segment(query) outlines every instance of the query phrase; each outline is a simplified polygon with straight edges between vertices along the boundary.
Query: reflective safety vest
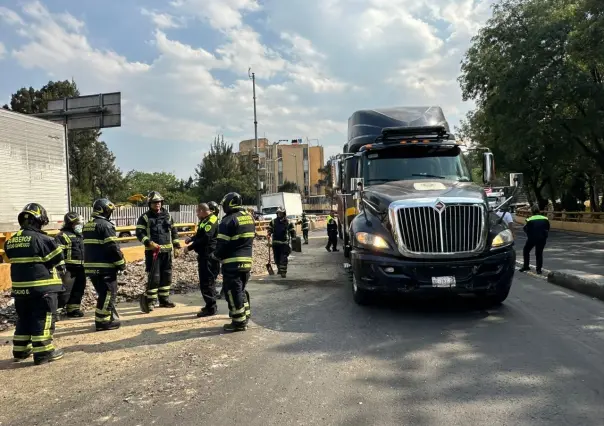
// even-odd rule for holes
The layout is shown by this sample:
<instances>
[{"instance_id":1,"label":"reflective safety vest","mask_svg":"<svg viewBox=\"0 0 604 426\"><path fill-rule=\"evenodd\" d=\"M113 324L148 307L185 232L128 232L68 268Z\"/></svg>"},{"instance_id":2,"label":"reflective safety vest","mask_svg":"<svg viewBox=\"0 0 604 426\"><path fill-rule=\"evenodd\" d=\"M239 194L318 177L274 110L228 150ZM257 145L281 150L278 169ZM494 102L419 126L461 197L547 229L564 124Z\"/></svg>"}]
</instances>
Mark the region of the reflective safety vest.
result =
<instances>
[{"instance_id":1,"label":"reflective safety vest","mask_svg":"<svg viewBox=\"0 0 604 426\"><path fill-rule=\"evenodd\" d=\"M147 250L152 250L151 241L161 246L161 251L172 251L174 244L179 244L176 228L174 228L171 216L163 207L158 214L151 210L139 217L136 227L136 236L139 241L144 244Z\"/></svg>"},{"instance_id":2,"label":"reflective safety vest","mask_svg":"<svg viewBox=\"0 0 604 426\"><path fill-rule=\"evenodd\" d=\"M101 216L93 216L88 223L84 224L83 231L84 253L84 267L87 275L94 275L115 274L118 267L125 264L124 258L118 244L115 226L107 219Z\"/></svg>"},{"instance_id":3,"label":"reflective safety vest","mask_svg":"<svg viewBox=\"0 0 604 426\"><path fill-rule=\"evenodd\" d=\"M282 220L278 218L271 220L268 226L268 235L272 237L272 245L289 244L290 238L295 238L296 234L294 225L286 219Z\"/></svg>"},{"instance_id":4,"label":"reflective safety vest","mask_svg":"<svg viewBox=\"0 0 604 426\"><path fill-rule=\"evenodd\" d=\"M327 230L328 234L331 233L337 233L338 231L337 223L335 219L330 215L328 215L327 218Z\"/></svg>"},{"instance_id":5,"label":"reflective safety vest","mask_svg":"<svg viewBox=\"0 0 604 426\"><path fill-rule=\"evenodd\" d=\"M56 268L64 264L63 249L57 244L56 240L40 230L28 227L20 230L4 243L5 252L11 264L12 295L16 297L20 296L39 295L50 292L62 292L62 281L58 274Z\"/></svg>"},{"instance_id":6,"label":"reflective safety vest","mask_svg":"<svg viewBox=\"0 0 604 426\"><path fill-rule=\"evenodd\" d=\"M241 210L235 210L224 216L219 225L217 239L217 247L215 252L215 256L222 261L222 265L223 270L235 269L244 272L250 272L252 264L253 242L255 235L255 223L253 218L248 212Z\"/></svg>"},{"instance_id":7,"label":"reflective safety vest","mask_svg":"<svg viewBox=\"0 0 604 426\"><path fill-rule=\"evenodd\" d=\"M535 240L543 240L548 238L550 227L549 219L542 215L537 214L530 217L526 219L526 223L524 229L528 239Z\"/></svg>"},{"instance_id":8,"label":"reflective safety vest","mask_svg":"<svg viewBox=\"0 0 604 426\"><path fill-rule=\"evenodd\" d=\"M303 217L300 222L302 226L301 225L302 230L309 230L309 224L310 222L308 218L307 217Z\"/></svg>"},{"instance_id":9,"label":"reflective safety vest","mask_svg":"<svg viewBox=\"0 0 604 426\"><path fill-rule=\"evenodd\" d=\"M218 219L213 213L199 222L196 233L192 240L190 247L192 249L198 254L200 258L206 258L215 251L217 243L218 225Z\"/></svg>"}]
</instances>

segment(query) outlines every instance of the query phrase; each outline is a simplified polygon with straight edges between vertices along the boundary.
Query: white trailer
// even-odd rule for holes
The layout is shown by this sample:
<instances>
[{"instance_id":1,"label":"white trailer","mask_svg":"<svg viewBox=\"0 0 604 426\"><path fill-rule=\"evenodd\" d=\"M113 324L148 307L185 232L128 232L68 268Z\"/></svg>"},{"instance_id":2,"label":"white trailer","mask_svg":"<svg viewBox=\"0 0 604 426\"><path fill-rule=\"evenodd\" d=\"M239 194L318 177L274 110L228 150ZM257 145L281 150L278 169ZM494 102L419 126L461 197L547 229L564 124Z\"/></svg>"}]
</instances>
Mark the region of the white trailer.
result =
<instances>
[{"instance_id":1,"label":"white trailer","mask_svg":"<svg viewBox=\"0 0 604 426\"><path fill-rule=\"evenodd\" d=\"M65 131L63 125L11 111L0 109L0 158L2 170L0 177L0 232L14 231L19 229L17 217L22 208L30 202L36 202L44 206L48 213L50 223L48 228L60 228L64 214L69 210L68 195L67 157L66 150Z\"/></svg>"},{"instance_id":2,"label":"white trailer","mask_svg":"<svg viewBox=\"0 0 604 426\"><path fill-rule=\"evenodd\" d=\"M276 211L279 206L285 208L288 216L299 216L303 213L301 195L298 193L291 193L279 192L281 193L265 194L262 195L262 215L264 220L273 220L276 216Z\"/></svg>"}]
</instances>

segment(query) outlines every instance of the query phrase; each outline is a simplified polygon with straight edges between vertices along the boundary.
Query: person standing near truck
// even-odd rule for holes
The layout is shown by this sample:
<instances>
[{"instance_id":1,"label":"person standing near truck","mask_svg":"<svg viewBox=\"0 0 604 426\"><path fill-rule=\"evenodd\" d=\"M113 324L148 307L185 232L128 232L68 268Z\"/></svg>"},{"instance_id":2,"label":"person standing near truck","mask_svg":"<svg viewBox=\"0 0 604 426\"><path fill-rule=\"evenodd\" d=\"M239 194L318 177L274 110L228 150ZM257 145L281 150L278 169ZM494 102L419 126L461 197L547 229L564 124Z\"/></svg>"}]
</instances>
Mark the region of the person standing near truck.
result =
<instances>
[{"instance_id":1,"label":"person standing near truck","mask_svg":"<svg viewBox=\"0 0 604 426\"><path fill-rule=\"evenodd\" d=\"M304 242L304 244L308 244L309 227L310 223L309 219L307 217L305 212L303 212L301 218L301 220L297 223L301 225Z\"/></svg>"},{"instance_id":2,"label":"person standing near truck","mask_svg":"<svg viewBox=\"0 0 604 426\"><path fill-rule=\"evenodd\" d=\"M64 291L59 295L58 306L59 309L65 309L65 314L69 317L74 318L83 317L84 314L81 309L81 303L84 295L86 284L86 276L84 270L84 245L82 233L84 223L84 219L76 212L68 212L64 217L64 221L62 229L56 237L57 242L63 250L66 268L66 272L63 278L63 283Z\"/></svg>"},{"instance_id":3,"label":"person standing near truck","mask_svg":"<svg viewBox=\"0 0 604 426\"><path fill-rule=\"evenodd\" d=\"M278 271L282 278L286 278L288 261L288 257L291 252L290 239L296 238L294 224L287 219L285 208L279 207L276 212L277 217L270 222L268 226L268 237L271 242L274 256L274 261L278 268Z\"/></svg>"},{"instance_id":4,"label":"person standing near truck","mask_svg":"<svg viewBox=\"0 0 604 426\"><path fill-rule=\"evenodd\" d=\"M338 228L337 213L332 210L330 215L327 216L327 229L328 241L326 247L325 247L328 252L338 252L337 246L338 236Z\"/></svg>"},{"instance_id":5,"label":"person standing near truck","mask_svg":"<svg viewBox=\"0 0 604 426\"><path fill-rule=\"evenodd\" d=\"M523 251L524 260L523 267L518 271L523 272L530 271L530 253L533 248L535 248L536 263L536 270L537 274L542 274L543 258L543 253L547 240L550 228L550 224L548 218L540 214L539 206L534 205L531 209L532 216L526 219L526 223L524 228L527 238Z\"/></svg>"},{"instance_id":6,"label":"person standing near truck","mask_svg":"<svg viewBox=\"0 0 604 426\"><path fill-rule=\"evenodd\" d=\"M214 274L215 280L217 280L220 274L221 266L219 261L214 258L210 258L210 262L212 266L212 270ZM209 201L208 205L217 219L220 217L220 208L217 202L213 201ZM217 297L218 299L222 299L224 296L224 286L222 286L219 293Z\"/></svg>"}]
</instances>

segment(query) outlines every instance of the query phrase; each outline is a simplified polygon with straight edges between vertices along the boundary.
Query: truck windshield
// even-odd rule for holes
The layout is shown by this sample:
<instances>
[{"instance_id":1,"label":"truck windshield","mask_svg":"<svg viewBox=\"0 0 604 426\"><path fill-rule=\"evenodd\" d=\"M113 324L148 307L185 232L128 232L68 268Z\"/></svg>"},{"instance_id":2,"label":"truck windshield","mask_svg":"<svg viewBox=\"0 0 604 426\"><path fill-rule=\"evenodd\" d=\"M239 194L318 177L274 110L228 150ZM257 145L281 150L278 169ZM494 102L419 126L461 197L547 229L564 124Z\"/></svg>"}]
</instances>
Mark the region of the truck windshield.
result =
<instances>
[{"instance_id":1,"label":"truck windshield","mask_svg":"<svg viewBox=\"0 0 604 426\"><path fill-rule=\"evenodd\" d=\"M467 182L471 182L471 175L462 154L460 147L456 146L418 146L408 146L392 149L385 149L368 153L364 158L362 166L365 184L369 185L401 180L434 179L443 179Z\"/></svg>"},{"instance_id":2,"label":"truck windshield","mask_svg":"<svg viewBox=\"0 0 604 426\"><path fill-rule=\"evenodd\" d=\"M262 208L262 214L267 215L272 214L276 214L278 207L268 207L266 208Z\"/></svg>"}]
</instances>

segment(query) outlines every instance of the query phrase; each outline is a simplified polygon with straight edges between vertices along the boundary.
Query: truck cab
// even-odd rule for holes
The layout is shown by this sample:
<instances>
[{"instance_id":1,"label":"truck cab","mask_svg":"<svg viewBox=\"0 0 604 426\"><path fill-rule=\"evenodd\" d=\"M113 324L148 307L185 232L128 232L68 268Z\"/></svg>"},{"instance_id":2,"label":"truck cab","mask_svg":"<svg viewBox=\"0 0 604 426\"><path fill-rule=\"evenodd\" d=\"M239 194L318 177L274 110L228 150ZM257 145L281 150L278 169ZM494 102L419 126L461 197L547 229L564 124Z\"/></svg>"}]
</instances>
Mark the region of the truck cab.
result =
<instances>
[{"instance_id":1,"label":"truck cab","mask_svg":"<svg viewBox=\"0 0 604 426\"><path fill-rule=\"evenodd\" d=\"M345 254L350 260L353 297L358 304L367 304L373 294L394 292L409 294L436 295L445 293L472 294L494 305L504 302L509 292L515 268L514 236L491 208L483 188L473 182L460 145L450 132L440 107L401 108L357 111L349 120L349 140L342 155L332 164L333 187L338 193L338 210L344 219L345 237ZM488 184L493 179L494 161L492 153L486 151L483 156L483 181Z\"/></svg>"}]
</instances>

